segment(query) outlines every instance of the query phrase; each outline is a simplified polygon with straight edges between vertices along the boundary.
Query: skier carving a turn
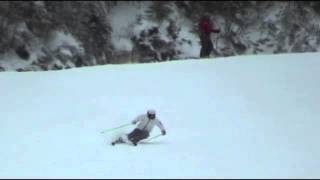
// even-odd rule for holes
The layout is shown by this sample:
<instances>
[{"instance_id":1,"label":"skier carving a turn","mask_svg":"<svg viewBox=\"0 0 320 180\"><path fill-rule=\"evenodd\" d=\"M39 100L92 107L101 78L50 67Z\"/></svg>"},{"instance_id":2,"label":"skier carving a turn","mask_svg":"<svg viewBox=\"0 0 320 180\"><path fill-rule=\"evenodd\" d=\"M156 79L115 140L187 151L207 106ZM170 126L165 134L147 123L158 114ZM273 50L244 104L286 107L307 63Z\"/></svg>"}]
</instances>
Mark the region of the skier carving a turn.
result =
<instances>
[{"instance_id":1,"label":"skier carving a turn","mask_svg":"<svg viewBox=\"0 0 320 180\"><path fill-rule=\"evenodd\" d=\"M126 137L121 137L118 139L112 142L112 145L114 145L118 143L122 143L126 142L125 138L126 139L131 142L134 146L136 146L138 142L149 137L150 133L154 127L154 126L158 126L160 129L162 133L162 135L166 135L166 131L163 125L160 120L156 117L156 113L155 110L148 110L146 114L139 115L132 123L134 125L138 123L137 127L130 133L125 136Z\"/></svg>"}]
</instances>

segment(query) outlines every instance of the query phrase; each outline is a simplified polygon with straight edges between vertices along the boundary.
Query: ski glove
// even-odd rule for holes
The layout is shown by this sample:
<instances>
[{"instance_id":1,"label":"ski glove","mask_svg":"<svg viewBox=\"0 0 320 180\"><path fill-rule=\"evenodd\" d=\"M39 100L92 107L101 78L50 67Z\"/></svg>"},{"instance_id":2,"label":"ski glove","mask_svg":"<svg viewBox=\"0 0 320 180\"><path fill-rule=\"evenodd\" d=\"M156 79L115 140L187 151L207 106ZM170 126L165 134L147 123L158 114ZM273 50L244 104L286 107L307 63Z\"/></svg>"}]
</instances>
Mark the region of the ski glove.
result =
<instances>
[{"instance_id":1,"label":"ski glove","mask_svg":"<svg viewBox=\"0 0 320 180\"><path fill-rule=\"evenodd\" d=\"M162 132L162 135L166 135L166 131L164 129Z\"/></svg>"}]
</instances>

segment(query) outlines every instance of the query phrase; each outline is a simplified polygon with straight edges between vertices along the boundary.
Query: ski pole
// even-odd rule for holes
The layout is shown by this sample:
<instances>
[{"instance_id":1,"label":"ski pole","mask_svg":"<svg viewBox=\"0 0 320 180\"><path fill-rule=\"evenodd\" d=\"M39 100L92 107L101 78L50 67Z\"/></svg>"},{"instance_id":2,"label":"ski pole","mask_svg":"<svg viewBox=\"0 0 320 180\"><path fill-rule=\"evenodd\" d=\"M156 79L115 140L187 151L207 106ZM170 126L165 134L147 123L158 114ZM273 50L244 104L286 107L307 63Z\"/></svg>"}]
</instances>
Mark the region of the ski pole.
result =
<instances>
[{"instance_id":1,"label":"ski pole","mask_svg":"<svg viewBox=\"0 0 320 180\"><path fill-rule=\"evenodd\" d=\"M127 123L129 124L125 124L115 128L109 129L106 130L101 132L101 133L105 133L109 132L122 128L132 125L131 123Z\"/></svg>"},{"instance_id":2,"label":"ski pole","mask_svg":"<svg viewBox=\"0 0 320 180\"><path fill-rule=\"evenodd\" d=\"M151 140L159 137L163 135L161 134L154 136L150 138L147 140L145 141L147 142Z\"/></svg>"}]
</instances>

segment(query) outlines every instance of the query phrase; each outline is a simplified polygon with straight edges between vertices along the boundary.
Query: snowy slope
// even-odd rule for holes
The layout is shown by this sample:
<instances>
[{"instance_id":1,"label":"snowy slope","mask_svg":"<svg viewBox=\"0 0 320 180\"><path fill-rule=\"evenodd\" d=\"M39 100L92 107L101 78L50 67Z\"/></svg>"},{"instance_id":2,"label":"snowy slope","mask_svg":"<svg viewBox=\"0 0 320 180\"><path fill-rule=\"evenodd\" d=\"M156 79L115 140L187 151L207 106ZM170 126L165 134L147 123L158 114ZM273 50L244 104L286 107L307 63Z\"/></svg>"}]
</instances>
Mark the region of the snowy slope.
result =
<instances>
[{"instance_id":1,"label":"snowy slope","mask_svg":"<svg viewBox=\"0 0 320 180\"><path fill-rule=\"evenodd\" d=\"M320 71L319 53L307 53L303 54L246 56L209 60L197 60L170 62L153 64L115 65L46 72L4 72L0 74L1 93L2 97L0 103L1 114L0 123L0 178L193 178L320 178L320 173L319 116L320 87L319 83ZM109 141L116 134L130 131L132 127L109 134L100 134L102 130L127 123L148 108L155 108L167 129L167 135L136 147L128 145L110 146ZM153 135L159 134L159 129L154 129Z\"/></svg>"}]
</instances>

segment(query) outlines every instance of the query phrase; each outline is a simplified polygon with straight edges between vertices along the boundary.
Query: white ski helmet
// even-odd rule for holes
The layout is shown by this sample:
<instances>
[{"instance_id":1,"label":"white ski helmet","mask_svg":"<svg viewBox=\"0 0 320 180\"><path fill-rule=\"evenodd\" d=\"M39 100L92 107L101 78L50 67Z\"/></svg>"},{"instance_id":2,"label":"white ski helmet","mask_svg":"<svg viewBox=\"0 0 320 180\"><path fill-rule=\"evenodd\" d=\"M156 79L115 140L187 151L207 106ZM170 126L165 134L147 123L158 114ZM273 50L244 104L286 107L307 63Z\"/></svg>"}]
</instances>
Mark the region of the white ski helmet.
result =
<instances>
[{"instance_id":1,"label":"white ski helmet","mask_svg":"<svg viewBox=\"0 0 320 180\"><path fill-rule=\"evenodd\" d=\"M156 111L152 109L150 109L147 111L147 115L149 119L155 119L156 115Z\"/></svg>"}]
</instances>

